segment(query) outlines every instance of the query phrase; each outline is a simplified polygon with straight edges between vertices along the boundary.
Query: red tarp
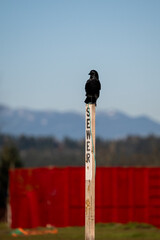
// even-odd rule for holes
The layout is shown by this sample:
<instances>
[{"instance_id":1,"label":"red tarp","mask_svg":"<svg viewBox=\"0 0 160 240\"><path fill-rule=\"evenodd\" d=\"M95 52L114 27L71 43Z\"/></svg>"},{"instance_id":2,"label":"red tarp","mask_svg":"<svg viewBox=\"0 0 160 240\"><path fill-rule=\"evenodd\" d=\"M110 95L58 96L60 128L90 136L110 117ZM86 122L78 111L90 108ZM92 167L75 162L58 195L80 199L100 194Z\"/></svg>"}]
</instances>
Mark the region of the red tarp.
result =
<instances>
[{"instance_id":1,"label":"red tarp","mask_svg":"<svg viewBox=\"0 0 160 240\"><path fill-rule=\"evenodd\" d=\"M51 224L58 227L73 226L84 226L85 202L85 183L84 168L80 167L68 167L66 168L48 168L26 169L16 169L10 171L10 198L12 218L12 227L16 228L20 227L24 228L28 228L40 226L46 226L46 224ZM97 168L96 173L96 222L101 222L105 223L110 222L117 222L124 223L132 221L135 222L143 222L152 224L160 228L160 168L123 168L119 167L115 168L107 167L109 168Z\"/></svg>"}]
</instances>

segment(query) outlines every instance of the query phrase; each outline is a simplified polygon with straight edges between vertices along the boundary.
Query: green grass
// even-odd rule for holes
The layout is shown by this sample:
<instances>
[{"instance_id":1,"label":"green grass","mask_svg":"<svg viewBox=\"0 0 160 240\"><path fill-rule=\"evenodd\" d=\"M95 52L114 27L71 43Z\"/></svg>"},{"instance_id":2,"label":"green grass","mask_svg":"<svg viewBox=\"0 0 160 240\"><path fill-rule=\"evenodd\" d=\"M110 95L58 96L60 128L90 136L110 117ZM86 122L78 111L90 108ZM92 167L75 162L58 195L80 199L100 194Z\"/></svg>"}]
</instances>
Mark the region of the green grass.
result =
<instances>
[{"instance_id":1,"label":"green grass","mask_svg":"<svg viewBox=\"0 0 160 240\"><path fill-rule=\"evenodd\" d=\"M160 230L155 227L151 225L145 224L132 223L124 224L111 223L107 224L96 224L96 240L150 240L156 240L160 239ZM0 226L0 240L22 239L31 240L81 240L85 238L84 235L84 227L74 227L58 228L58 234L53 235L51 234L36 236L23 236L17 237L15 238L11 236L11 229L9 229L6 225L6 224L1 223Z\"/></svg>"}]
</instances>

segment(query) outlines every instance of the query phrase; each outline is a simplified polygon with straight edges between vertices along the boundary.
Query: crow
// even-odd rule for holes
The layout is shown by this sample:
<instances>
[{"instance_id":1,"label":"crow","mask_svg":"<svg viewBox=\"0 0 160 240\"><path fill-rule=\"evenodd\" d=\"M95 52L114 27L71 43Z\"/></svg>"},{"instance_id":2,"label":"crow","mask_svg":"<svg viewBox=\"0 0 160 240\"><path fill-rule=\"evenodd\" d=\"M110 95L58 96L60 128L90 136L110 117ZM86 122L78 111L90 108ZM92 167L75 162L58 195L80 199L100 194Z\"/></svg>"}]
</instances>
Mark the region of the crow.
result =
<instances>
[{"instance_id":1,"label":"crow","mask_svg":"<svg viewBox=\"0 0 160 240\"><path fill-rule=\"evenodd\" d=\"M84 101L86 104L91 103L96 105L96 102L100 94L101 86L101 84L99 80L99 76L97 71L95 70L91 70L89 74L90 76L90 77L87 81L85 85L86 97L85 101Z\"/></svg>"}]
</instances>

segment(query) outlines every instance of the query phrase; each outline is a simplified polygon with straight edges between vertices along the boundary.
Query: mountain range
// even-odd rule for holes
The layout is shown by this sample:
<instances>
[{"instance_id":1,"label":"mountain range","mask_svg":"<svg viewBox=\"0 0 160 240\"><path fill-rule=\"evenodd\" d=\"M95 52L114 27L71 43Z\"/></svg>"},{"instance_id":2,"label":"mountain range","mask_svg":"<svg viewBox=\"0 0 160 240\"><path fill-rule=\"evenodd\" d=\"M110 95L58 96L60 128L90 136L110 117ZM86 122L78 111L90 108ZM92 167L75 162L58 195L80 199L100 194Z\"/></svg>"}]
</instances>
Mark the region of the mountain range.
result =
<instances>
[{"instance_id":1,"label":"mountain range","mask_svg":"<svg viewBox=\"0 0 160 240\"><path fill-rule=\"evenodd\" d=\"M65 137L76 139L84 138L85 134L85 111L84 114L73 112L44 111L31 110L25 109L13 109L3 105L0 105L0 132L6 134L14 135L17 136L21 135L36 136L53 136L58 139L62 139ZM124 138L130 135L143 136L151 135L151 134L155 135L160 136L160 123L153 121L149 117L145 116L132 117L119 111L111 112L104 111L98 112L97 110L96 115L96 136L105 139L117 139Z\"/></svg>"}]
</instances>

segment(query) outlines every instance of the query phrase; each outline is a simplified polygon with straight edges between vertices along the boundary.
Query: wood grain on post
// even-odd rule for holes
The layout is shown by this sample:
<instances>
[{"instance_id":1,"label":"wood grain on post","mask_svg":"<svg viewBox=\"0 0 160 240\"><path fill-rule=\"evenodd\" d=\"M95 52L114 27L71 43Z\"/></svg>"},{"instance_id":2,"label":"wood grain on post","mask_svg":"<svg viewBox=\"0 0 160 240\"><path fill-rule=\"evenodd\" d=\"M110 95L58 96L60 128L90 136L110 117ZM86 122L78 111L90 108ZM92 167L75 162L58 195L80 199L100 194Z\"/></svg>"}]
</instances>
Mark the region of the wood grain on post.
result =
<instances>
[{"instance_id":1,"label":"wood grain on post","mask_svg":"<svg viewBox=\"0 0 160 240\"><path fill-rule=\"evenodd\" d=\"M86 104L86 111L85 132L85 240L94 240L95 238L95 104Z\"/></svg>"}]
</instances>

